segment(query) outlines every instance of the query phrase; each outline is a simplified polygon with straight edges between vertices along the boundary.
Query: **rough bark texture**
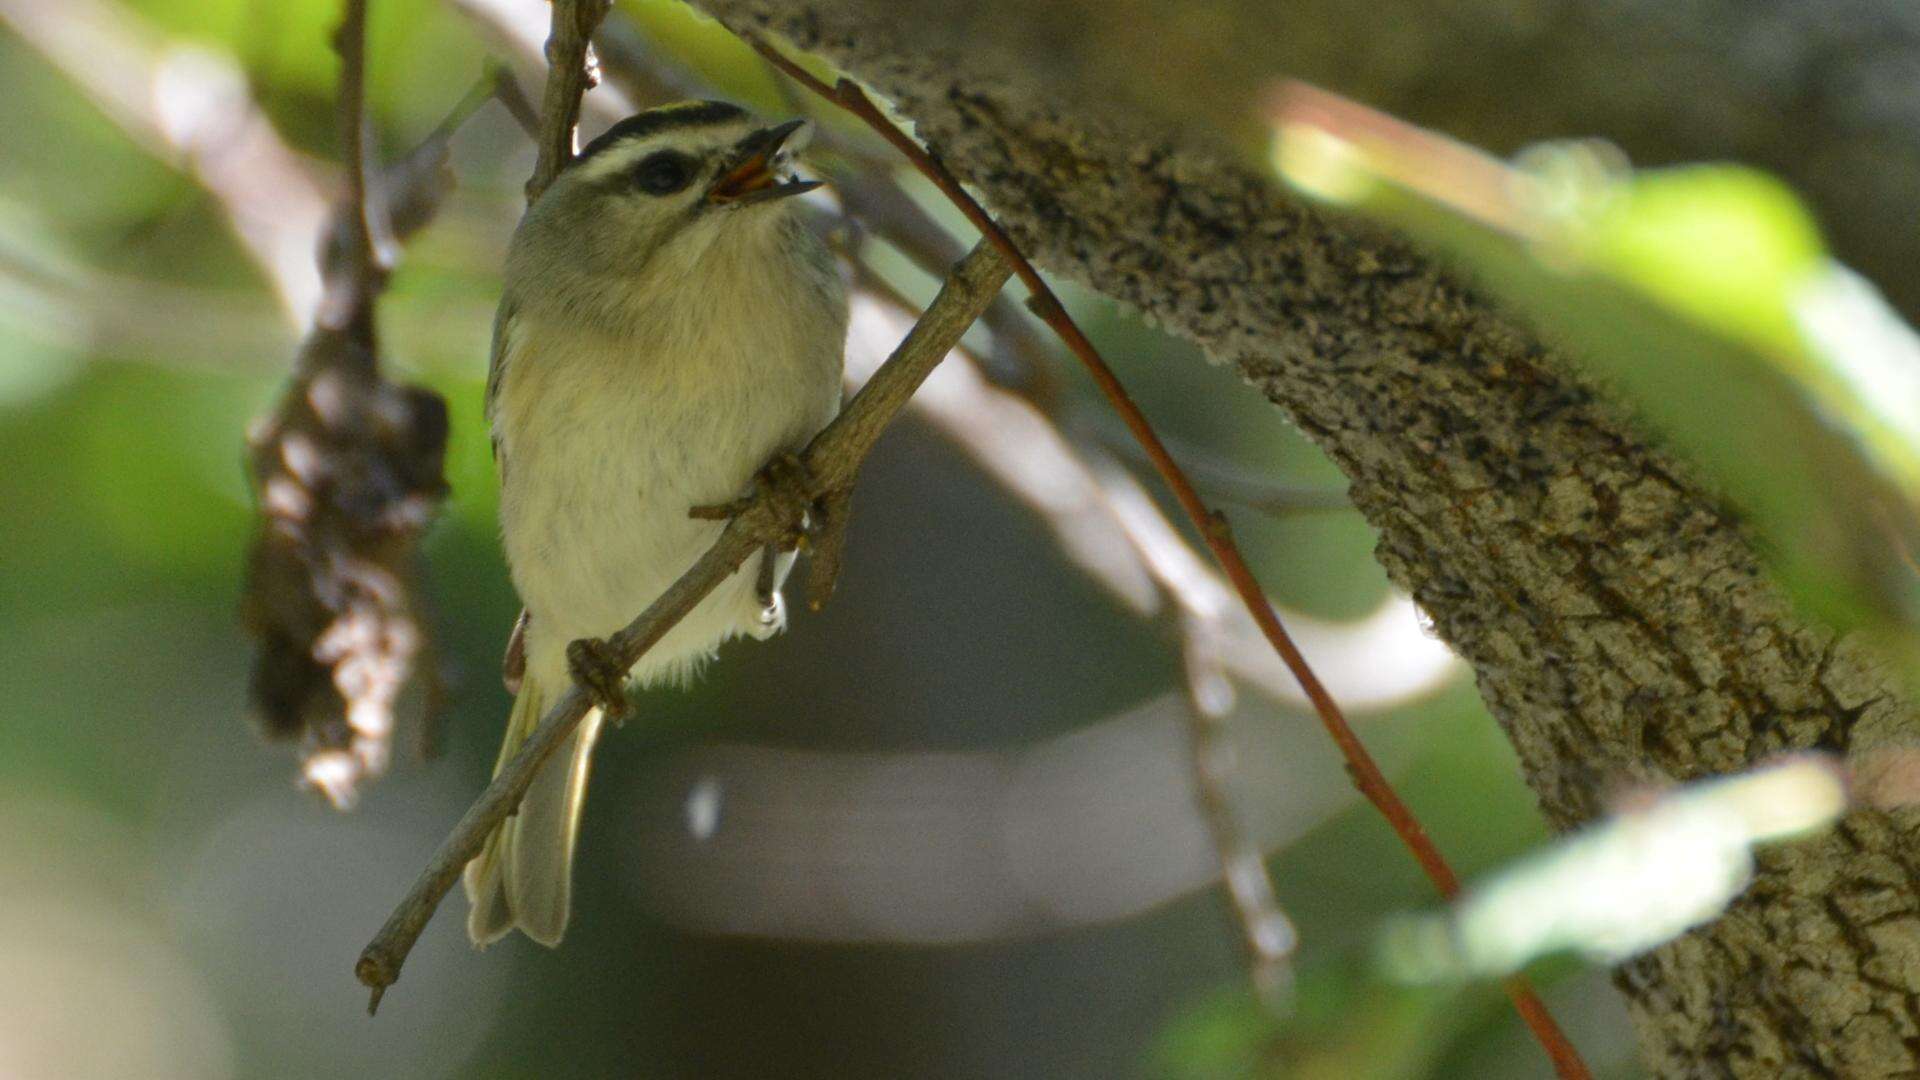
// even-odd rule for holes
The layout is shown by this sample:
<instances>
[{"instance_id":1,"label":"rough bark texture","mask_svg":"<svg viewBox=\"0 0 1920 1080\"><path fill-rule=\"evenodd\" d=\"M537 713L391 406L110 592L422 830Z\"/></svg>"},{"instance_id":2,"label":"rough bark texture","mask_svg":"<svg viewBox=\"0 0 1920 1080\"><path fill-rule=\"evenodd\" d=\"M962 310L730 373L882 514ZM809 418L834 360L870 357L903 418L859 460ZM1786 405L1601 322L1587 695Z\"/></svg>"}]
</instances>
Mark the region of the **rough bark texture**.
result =
<instances>
[{"instance_id":1,"label":"rough bark texture","mask_svg":"<svg viewBox=\"0 0 1920 1080\"><path fill-rule=\"evenodd\" d=\"M1617 134L1675 156L1744 155L1810 177L1805 164L1858 153L1875 168L1870 199L1846 197L1824 209L1869 243L1867 265L1895 266L1915 241L1875 208L1915 202L1917 124L1895 132L1886 118L1916 109L1911 89L1875 98L1884 70L1850 71L1851 98L1816 81L1831 47L1851 34L1793 20L1788 3L1742 5L1745 48L1722 54L1698 8L1686 34L1667 33L1661 4L1514 2L1441 19L1408 6L1401 21L1376 6L1219 0L1184 5L1172 24L1153 1L1031 3L1027 0L698 0L736 28L770 31L833 60L890 96L1045 266L1130 304L1239 369L1327 451L1351 477L1353 498L1380 532L1379 558L1476 670L1482 695L1511 736L1549 820L1565 828L1598 814L1605 789L1629 779L1691 778L1738 769L1780 749L1818 746L1854 753L1915 734L1912 708L1860 648L1797 620L1762 574L1737 525L1696 481L1515 322L1397 243L1294 205L1204 135L1239 119L1261 71L1242 58L1271 41L1293 65L1431 124L1466 118L1462 133L1499 143L1549 131ZM1915 818L1857 812L1837 832L1765 853L1760 879L1726 917L1620 970L1649 1064L1662 1076L1920 1076L1920 870ZM1913 70L1914 17L1887 9L1874 55ZM1327 50L1364 41L1367 28L1418 55L1397 65ZM1506 140L1486 128L1506 111L1517 117ZM1509 66L1476 82L1479 62ZM1791 84L1755 82L1772 67ZM1476 38L1482 22L1509 29ZM1633 51L1657 38L1651 60Z\"/></svg>"}]
</instances>

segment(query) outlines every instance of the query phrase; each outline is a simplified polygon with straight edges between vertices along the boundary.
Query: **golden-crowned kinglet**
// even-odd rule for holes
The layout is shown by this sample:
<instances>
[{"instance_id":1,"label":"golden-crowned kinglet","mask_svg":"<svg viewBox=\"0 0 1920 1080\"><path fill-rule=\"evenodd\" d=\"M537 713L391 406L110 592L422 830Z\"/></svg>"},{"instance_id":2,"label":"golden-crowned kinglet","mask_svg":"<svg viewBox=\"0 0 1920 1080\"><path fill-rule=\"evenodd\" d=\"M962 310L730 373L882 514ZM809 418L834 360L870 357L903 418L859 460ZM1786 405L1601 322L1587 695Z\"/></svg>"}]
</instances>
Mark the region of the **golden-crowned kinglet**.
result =
<instances>
[{"instance_id":1,"label":"golden-crowned kinglet","mask_svg":"<svg viewBox=\"0 0 1920 1080\"><path fill-rule=\"evenodd\" d=\"M486 403L501 480L501 522L512 579L527 609L523 673L499 759L506 762L569 685L568 642L610 635L662 593L715 541L722 525L687 516L693 506L725 503L741 495L770 457L801 448L838 413L848 308L836 267L789 197L817 185L784 176L786 155L800 121L765 128L738 107L720 102L689 102L637 113L590 142L529 209L512 238L495 328ZM464 872L470 938L482 946L517 928L544 945L558 944L568 924L571 863L593 749L603 718L596 708L539 772L515 815L497 830ZM770 597L756 588L760 559L750 560L646 653L629 675L639 685L686 678L723 642L741 633L765 638L785 625L778 591L793 557L777 558Z\"/></svg>"}]
</instances>

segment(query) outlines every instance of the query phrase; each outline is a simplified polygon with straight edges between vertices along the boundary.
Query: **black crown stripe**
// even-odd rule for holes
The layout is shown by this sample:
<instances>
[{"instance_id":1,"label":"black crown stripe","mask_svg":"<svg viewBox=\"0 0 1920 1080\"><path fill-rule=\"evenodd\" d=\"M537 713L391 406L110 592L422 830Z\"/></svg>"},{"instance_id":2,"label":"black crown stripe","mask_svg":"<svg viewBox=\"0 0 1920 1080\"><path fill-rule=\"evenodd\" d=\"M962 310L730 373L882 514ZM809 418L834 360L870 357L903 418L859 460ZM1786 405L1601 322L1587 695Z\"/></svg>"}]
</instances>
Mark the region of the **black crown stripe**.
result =
<instances>
[{"instance_id":1,"label":"black crown stripe","mask_svg":"<svg viewBox=\"0 0 1920 1080\"><path fill-rule=\"evenodd\" d=\"M587 144L570 164L578 165L621 142L677 129L707 126L745 118L749 115L740 107L727 102L709 100L684 102L643 111L618 122Z\"/></svg>"}]
</instances>

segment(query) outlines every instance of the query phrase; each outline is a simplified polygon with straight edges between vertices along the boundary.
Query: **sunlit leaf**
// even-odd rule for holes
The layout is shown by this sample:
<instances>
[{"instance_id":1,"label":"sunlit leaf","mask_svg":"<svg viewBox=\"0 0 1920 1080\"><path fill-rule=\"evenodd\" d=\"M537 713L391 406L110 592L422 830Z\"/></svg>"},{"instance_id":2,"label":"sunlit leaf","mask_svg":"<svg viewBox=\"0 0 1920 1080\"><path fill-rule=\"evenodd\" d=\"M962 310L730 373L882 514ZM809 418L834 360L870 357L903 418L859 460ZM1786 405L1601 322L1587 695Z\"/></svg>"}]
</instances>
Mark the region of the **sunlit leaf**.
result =
<instances>
[{"instance_id":1,"label":"sunlit leaf","mask_svg":"<svg viewBox=\"0 0 1920 1080\"><path fill-rule=\"evenodd\" d=\"M1779 356L1794 355L1801 339L1790 313L1793 300L1824 267L1824 248L1816 227L1798 198L1785 185L1764 173L1736 166L1708 165L1636 172L1594 191L1589 214L1576 211L1563 220L1570 247L1595 270L1638 287L1666 306L1700 324Z\"/></svg>"},{"instance_id":2,"label":"sunlit leaf","mask_svg":"<svg viewBox=\"0 0 1920 1080\"><path fill-rule=\"evenodd\" d=\"M1403 981L1422 982L1506 974L1542 955L1571 948L1604 962L1617 962L1654 947L1716 916L1752 879L1752 846L1826 826L1847 808L1847 793L1841 770L1830 758L1800 755L1743 774L1681 787L1573 836L1477 888L1446 913L1407 917L1391 924L1382 939L1380 957L1388 973Z\"/></svg>"}]
</instances>

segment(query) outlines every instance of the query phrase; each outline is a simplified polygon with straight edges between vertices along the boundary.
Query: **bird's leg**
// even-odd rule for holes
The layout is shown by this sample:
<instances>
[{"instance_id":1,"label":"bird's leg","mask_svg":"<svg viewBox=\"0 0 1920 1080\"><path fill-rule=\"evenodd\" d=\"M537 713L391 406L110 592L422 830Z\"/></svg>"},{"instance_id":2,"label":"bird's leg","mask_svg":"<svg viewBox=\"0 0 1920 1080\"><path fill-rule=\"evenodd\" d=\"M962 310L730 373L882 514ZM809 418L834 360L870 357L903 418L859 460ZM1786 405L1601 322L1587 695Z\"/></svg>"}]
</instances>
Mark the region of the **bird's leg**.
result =
<instances>
[{"instance_id":1,"label":"bird's leg","mask_svg":"<svg viewBox=\"0 0 1920 1080\"><path fill-rule=\"evenodd\" d=\"M608 641L598 638L581 638L568 643L566 654L571 677L588 695L604 716L618 724L623 720L627 707L624 685L628 673Z\"/></svg>"},{"instance_id":2,"label":"bird's leg","mask_svg":"<svg viewBox=\"0 0 1920 1080\"><path fill-rule=\"evenodd\" d=\"M761 549L755 585L755 598L758 609L756 626L749 632L757 639L764 641L784 629L786 621L784 605L781 598L776 577L781 552L778 544L766 544Z\"/></svg>"},{"instance_id":3,"label":"bird's leg","mask_svg":"<svg viewBox=\"0 0 1920 1080\"><path fill-rule=\"evenodd\" d=\"M784 450L767 462L754 478L752 492L723 504L695 506L688 511L689 517L701 520L727 521L739 516L763 501L771 503L782 519L797 522L802 520L815 501L814 484L809 468L799 454ZM790 550L801 545L804 534L797 528L783 545L783 550Z\"/></svg>"},{"instance_id":4,"label":"bird's leg","mask_svg":"<svg viewBox=\"0 0 1920 1080\"><path fill-rule=\"evenodd\" d=\"M778 546L769 544L762 548L761 557L756 579L756 600L763 609L773 607L775 602L776 584L775 578L779 551Z\"/></svg>"}]
</instances>

